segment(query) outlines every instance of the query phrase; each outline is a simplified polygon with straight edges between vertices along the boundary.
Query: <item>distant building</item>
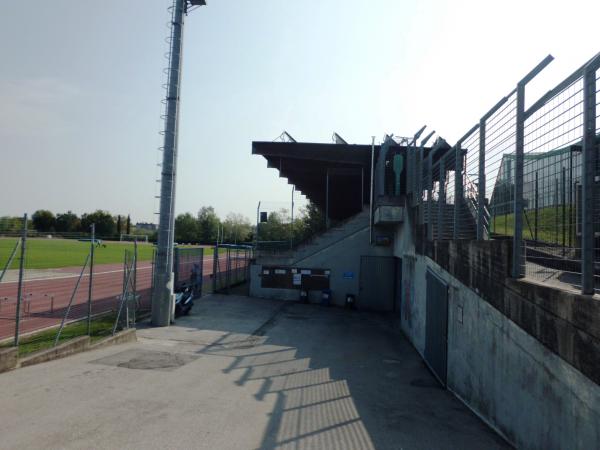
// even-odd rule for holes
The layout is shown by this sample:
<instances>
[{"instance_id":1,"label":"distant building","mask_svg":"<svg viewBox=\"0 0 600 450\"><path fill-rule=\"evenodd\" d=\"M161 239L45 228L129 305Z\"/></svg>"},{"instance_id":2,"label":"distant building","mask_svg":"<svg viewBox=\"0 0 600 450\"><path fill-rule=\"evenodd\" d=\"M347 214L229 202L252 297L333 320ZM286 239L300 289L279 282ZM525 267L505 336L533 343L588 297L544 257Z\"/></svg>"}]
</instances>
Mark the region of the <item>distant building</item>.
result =
<instances>
[{"instance_id":1,"label":"distant building","mask_svg":"<svg viewBox=\"0 0 600 450\"><path fill-rule=\"evenodd\" d=\"M138 230L142 230L155 231L158 229L157 228L156 224L150 223L137 223L136 222L135 227Z\"/></svg>"}]
</instances>

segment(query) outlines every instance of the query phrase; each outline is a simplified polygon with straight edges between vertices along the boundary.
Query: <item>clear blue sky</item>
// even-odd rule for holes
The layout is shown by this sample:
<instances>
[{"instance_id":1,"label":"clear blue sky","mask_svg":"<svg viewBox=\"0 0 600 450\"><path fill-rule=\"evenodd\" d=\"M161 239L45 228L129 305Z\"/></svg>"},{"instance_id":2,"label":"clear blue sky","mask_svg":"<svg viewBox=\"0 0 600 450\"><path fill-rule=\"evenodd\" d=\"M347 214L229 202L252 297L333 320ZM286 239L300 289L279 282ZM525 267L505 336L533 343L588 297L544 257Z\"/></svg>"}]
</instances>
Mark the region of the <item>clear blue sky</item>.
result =
<instances>
[{"instance_id":1,"label":"clear blue sky","mask_svg":"<svg viewBox=\"0 0 600 450\"><path fill-rule=\"evenodd\" d=\"M464 1L336 0L208 0L208 5L188 16L185 38L177 212L196 212L201 206L214 205L220 215L238 211L252 218L258 201L289 201L289 186L259 157L251 157L251 140L273 140L285 129L300 141L329 142L334 130L351 143L369 143L373 134L380 140L385 133L410 135L426 123L452 143L549 52L557 58L528 90L528 101L549 89L600 50L597 20L600 15L600 2L576 0L568 2L510 0L503 2ZM161 140L159 135L166 29L170 0L36 0L0 2L0 99L0 215L30 213L40 208L81 213L101 208L120 214L131 213L134 220L153 220L157 153Z\"/></svg>"}]
</instances>

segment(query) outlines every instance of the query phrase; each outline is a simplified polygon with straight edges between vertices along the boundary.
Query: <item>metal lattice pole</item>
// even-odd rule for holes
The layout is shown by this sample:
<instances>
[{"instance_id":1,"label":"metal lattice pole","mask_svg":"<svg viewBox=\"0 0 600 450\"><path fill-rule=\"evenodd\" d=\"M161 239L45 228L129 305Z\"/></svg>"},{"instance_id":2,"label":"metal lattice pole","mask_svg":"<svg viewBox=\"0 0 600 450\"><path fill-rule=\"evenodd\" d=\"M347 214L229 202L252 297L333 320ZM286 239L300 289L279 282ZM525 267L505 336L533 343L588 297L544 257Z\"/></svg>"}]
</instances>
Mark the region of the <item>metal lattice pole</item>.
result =
<instances>
[{"instance_id":1,"label":"metal lattice pole","mask_svg":"<svg viewBox=\"0 0 600 450\"><path fill-rule=\"evenodd\" d=\"M182 57L181 59L184 21L185 0L174 0L171 38L170 59L166 105L166 111L162 168L161 177L160 213L156 261L156 284L152 300L152 326L168 326L171 318L172 282L174 235L174 214L177 147L177 130L179 110L179 94L181 77Z\"/></svg>"}]
</instances>

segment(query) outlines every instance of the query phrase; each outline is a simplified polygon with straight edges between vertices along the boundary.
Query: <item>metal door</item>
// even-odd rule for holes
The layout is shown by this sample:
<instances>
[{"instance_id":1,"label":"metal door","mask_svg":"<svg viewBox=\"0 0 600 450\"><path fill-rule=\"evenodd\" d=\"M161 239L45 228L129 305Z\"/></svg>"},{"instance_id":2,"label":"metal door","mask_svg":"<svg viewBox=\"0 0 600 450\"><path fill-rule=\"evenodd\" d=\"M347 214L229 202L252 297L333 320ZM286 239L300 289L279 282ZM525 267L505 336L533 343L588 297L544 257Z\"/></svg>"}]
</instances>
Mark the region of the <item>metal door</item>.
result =
<instances>
[{"instance_id":1,"label":"metal door","mask_svg":"<svg viewBox=\"0 0 600 450\"><path fill-rule=\"evenodd\" d=\"M426 300L426 334L425 359L428 365L442 384L446 386L447 370L447 334L448 312L448 285L432 272L428 270L426 276L427 285Z\"/></svg>"},{"instance_id":2,"label":"metal door","mask_svg":"<svg viewBox=\"0 0 600 450\"><path fill-rule=\"evenodd\" d=\"M394 292L395 262L393 257L361 256L360 277L358 306L363 309L367 309L379 311L393 311L394 307Z\"/></svg>"}]
</instances>

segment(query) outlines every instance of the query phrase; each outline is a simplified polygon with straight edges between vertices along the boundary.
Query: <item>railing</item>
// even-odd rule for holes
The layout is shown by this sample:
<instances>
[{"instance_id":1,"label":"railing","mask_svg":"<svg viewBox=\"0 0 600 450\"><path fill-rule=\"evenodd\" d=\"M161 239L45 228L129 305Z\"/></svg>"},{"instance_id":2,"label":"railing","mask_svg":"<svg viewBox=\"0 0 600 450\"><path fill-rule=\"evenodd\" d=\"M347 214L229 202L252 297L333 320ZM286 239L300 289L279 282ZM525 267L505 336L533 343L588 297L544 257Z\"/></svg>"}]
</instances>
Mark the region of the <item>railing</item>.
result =
<instances>
[{"instance_id":1,"label":"railing","mask_svg":"<svg viewBox=\"0 0 600 450\"><path fill-rule=\"evenodd\" d=\"M518 83L516 87L489 111L448 151L429 168L425 160L422 168L413 168L422 171L424 182L419 198L424 198L429 239L443 239L469 236L475 224L474 239L504 238L513 240L513 277L525 276L559 284L563 287L580 289L585 294L594 293L596 286L600 287L600 272L594 268L600 265L600 191L596 178L599 172L597 159L598 133L599 76L600 58L599 53L526 110L524 102L526 84L551 62L552 57L547 57ZM453 219L449 220L449 209L453 210Z\"/></svg>"}]
</instances>

